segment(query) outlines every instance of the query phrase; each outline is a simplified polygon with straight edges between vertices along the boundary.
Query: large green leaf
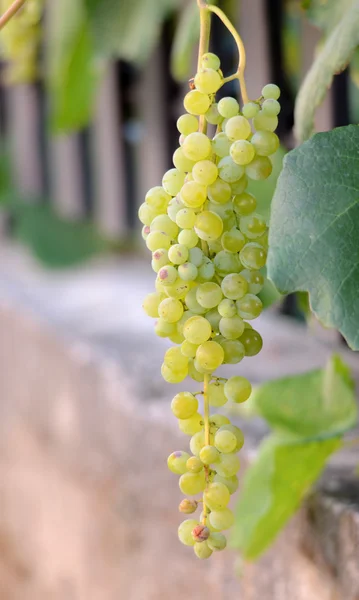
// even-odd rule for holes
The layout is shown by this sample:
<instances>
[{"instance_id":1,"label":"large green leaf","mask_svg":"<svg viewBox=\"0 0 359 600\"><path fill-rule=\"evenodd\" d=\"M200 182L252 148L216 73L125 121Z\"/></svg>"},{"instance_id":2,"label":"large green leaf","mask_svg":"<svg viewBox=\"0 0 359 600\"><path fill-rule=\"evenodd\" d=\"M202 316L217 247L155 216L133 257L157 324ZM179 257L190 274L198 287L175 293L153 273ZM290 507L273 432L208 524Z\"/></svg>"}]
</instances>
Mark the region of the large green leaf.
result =
<instances>
[{"instance_id":1,"label":"large green leaf","mask_svg":"<svg viewBox=\"0 0 359 600\"><path fill-rule=\"evenodd\" d=\"M341 434L357 424L357 407L353 382L351 378L349 369L343 362L339 356L332 356L325 369L314 370L308 373L288 377L268 382L256 388L252 399L255 404L259 414L266 419L271 428L285 434L289 433L303 438L326 437Z\"/></svg>"},{"instance_id":2,"label":"large green leaf","mask_svg":"<svg viewBox=\"0 0 359 600\"><path fill-rule=\"evenodd\" d=\"M199 12L197 4L194 1L186 6L181 13L178 23L172 48L171 59L171 71L174 78L178 81L183 81L187 79L191 72L193 52L195 44L198 42L200 30Z\"/></svg>"},{"instance_id":3,"label":"large green leaf","mask_svg":"<svg viewBox=\"0 0 359 600\"><path fill-rule=\"evenodd\" d=\"M236 519L231 540L232 545L242 551L245 558L251 560L257 558L268 546L298 508L310 488L320 475L329 456L341 446L341 440L337 438L319 441L291 443L285 442L278 436L270 436L261 446L255 463L249 467L245 475L243 488L236 512Z\"/></svg>"},{"instance_id":4,"label":"large green leaf","mask_svg":"<svg viewBox=\"0 0 359 600\"><path fill-rule=\"evenodd\" d=\"M343 70L349 62L354 51L359 42L359 1L355 0L345 12L343 16L326 40L320 52L316 58L307 74L297 97L295 112L295 129L297 138L302 141L310 137L313 131L315 110L322 102L332 82L333 76Z\"/></svg>"},{"instance_id":5,"label":"large green leaf","mask_svg":"<svg viewBox=\"0 0 359 600\"><path fill-rule=\"evenodd\" d=\"M310 0L309 4L306 11L308 19L326 35L334 28L345 13L353 4L355 0Z\"/></svg>"},{"instance_id":6,"label":"large green leaf","mask_svg":"<svg viewBox=\"0 0 359 600\"><path fill-rule=\"evenodd\" d=\"M325 133L319 133L286 156L273 200L269 236L268 275L280 292L287 293L297 291L309 291L311 309L325 326L338 328L353 349L359 350L359 305L358 301L359 283L359 126L351 125Z\"/></svg>"},{"instance_id":7,"label":"large green leaf","mask_svg":"<svg viewBox=\"0 0 359 600\"><path fill-rule=\"evenodd\" d=\"M47 81L50 99L50 122L53 132L59 132L80 128L88 124L92 114L101 68L95 57L95 51L86 11L83 4L83 0L61 0L61 2L53 2L49 10L49 38L47 57Z\"/></svg>"}]
</instances>

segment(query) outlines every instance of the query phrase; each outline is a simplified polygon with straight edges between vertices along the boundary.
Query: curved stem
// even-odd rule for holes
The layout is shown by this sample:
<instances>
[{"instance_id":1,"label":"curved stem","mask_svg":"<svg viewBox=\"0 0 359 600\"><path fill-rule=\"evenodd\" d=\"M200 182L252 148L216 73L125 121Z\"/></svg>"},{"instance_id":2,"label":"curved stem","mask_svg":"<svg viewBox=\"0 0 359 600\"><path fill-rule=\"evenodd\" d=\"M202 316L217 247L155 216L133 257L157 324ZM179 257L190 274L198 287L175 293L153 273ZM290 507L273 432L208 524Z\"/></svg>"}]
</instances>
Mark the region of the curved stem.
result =
<instances>
[{"instance_id":1,"label":"curved stem","mask_svg":"<svg viewBox=\"0 0 359 600\"><path fill-rule=\"evenodd\" d=\"M14 1L11 5L0 18L0 30L2 29L26 2L26 0L14 0Z\"/></svg>"}]
</instances>

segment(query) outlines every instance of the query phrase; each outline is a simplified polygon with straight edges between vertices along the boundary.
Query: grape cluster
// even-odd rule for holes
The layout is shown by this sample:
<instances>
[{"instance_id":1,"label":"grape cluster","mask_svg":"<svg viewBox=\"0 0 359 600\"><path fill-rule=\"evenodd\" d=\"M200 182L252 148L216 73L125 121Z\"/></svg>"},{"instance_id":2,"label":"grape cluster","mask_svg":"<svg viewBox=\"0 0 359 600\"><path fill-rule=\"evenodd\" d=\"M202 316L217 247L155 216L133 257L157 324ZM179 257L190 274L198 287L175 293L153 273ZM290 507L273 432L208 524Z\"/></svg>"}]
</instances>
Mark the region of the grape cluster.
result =
<instances>
[{"instance_id":1,"label":"grape cluster","mask_svg":"<svg viewBox=\"0 0 359 600\"><path fill-rule=\"evenodd\" d=\"M263 302L257 297L264 284L263 268L266 261L268 237L266 219L256 211L256 198L246 190L249 179L258 180L266 179L273 171L270 156L278 149L279 141L275 132L278 121L280 89L272 83L264 87L260 98L240 106L233 97L224 97L217 104L214 96L223 83L219 58L210 52L202 57L201 68L194 79L192 88L183 99L186 113L179 117L177 126L180 133L179 146L173 156L174 167L165 173L161 186L150 189L138 213L143 226L142 235L152 255L152 268L157 273L156 290L145 297L143 307L148 316L156 319L155 331L158 336L169 338L175 345L166 351L161 374L168 383L179 383L188 376L198 382L204 382L204 389L196 394L186 391L178 393L172 400L171 408L182 432L190 436L190 452L174 451L168 458L168 469L180 476L179 488L188 497L179 504L180 513L193 514L201 505L202 516L185 520L179 527L178 534L180 541L193 548L198 558L208 558L213 552L225 548L226 539L222 532L232 526L234 518L228 504L238 485L237 473L241 464L237 454L244 442L242 431L220 413L209 414L211 408L217 409L228 402L243 403L251 395L251 383L243 376L233 376L227 380L212 374L223 364L238 364L243 358L256 355L262 349L262 337L248 322L260 316ZM207 124L217 125L213 140L206 134ZM204 413L200 414L198 398L204 396Z\"/></svg>"},{"instance_id":2,"label":"grape cluster","mask_svg":"<svg viewBox=\"0 0 359 600\"><path fill-rule=\"evenodd\" d=\"M41 20L44 3L44 0L27 0L24 5L7 24L1 32L1 53L6 62L6 80L8 84L15 84L28 83L34 81L38 76L38 56L39 46L41 39ZM1 14L5 12L13 2L13 0L0 0Z\"/></svg>"}]
</instances>

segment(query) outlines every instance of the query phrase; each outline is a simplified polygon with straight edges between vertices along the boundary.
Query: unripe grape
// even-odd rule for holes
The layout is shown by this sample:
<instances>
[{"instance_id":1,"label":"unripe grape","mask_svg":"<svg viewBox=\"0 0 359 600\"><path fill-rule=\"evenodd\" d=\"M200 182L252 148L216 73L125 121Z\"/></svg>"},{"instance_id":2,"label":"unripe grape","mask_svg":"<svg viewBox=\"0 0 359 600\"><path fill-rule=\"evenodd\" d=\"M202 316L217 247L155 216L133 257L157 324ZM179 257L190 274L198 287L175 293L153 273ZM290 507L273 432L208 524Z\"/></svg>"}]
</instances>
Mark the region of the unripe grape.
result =
<instances>
[{"instance_id":1,"label":"unripe grape","mask_svg":"<svg viewBox=\"0 0 359 600\"><path fill-rule=\"evenodd\" d=\"M218 463L216 463L216 470L219 475L226 477L230 477L236 474L240 468L240 461L237 454L227 453L229 454L220 454L220 457Z\"/></svg>"},{"instance_id":2,"label":"unripe grape","mask_svg":"<svg viewBox=\"0 0 359 600\"><path fill-rule=\"evenodd\" d=\"M264 278L261 272L245 269L241 271L241 275L247 280L248 284L248 292L251 294L258 294L262 290L264 283Z\"/></svg>"},{"instance_id":3,"label":"unripe grape","mask_svg":"<svg viewBox=\"0 0 359 600\"><path fill-rule=\"evenodd\" d=\"M187 136L184 141L182 147L183 152L188 159L195 161L203 160L207 158L211 152L211 142L207 136L203 133L199 132L195 132Z\"/></svg>"},{"instance_id":4,"label":"unripe grape","mask_svg":"<svg viewBox=\"0 0 359 600\"><path fill-rule=\"evenodd\" d=\"M261 314L263 307L261 300L257 296L253 294L247 294L242 298L236 301L238 315L242 318L247 320L251 320L257 318Z\"/></svg>"},{"instance_id":5,"label":"unripe grape","mask_svg":"<svg viewBox=\"0 0 359 600\"><path fill-rule=\"evenodd\" d=\"M245 117L249 119L249 118L253 118L259 111L260 110L260 106L255 102L248 102L247 104L243 105L242 112Z\"/></svg>"},{"instance_id":6,"label":"unripe grape","mask_svg":"<svg viewBox=\"0 0 359 600\"><path fill-rule=\"evenodd\" d=\"M168 296L177 299L183 300L190 289L191 288L191 284L178 278L172 285L168 286L164 286L165 292Z\"/></svg>"},{"instance_id":7,"label":"unripe grape","mask_svg":"<svg viewBox=\"0 0 359 600\"><path fill-rule=\"evenodd\" d=\"M233 142L241 139L245 140L250 136L251 132L251 127L249 122L244 116L239 115L231 118L227 121L225 128L225 132L228 138Z\"/></svg>"},{"instance_id":8,"label":"unripe grape","mask_svg":"<svg viewBox=\"0 0 359 600\"><path fill-rule=\"evenodd\" d=\"M195 222L196 216L196 214L193 209L189 208L184 208L180 210L179 211L176 216L176 224L183 229L189 229L193 227Z\"/></svg>"},{"instance_id":9,"label":"unripe grape","mask_svg":"<svg viewBox=\"0 0 359 600\"><path fill-rule=\"evenodd\" d=\"M192 531L192 535L194 540L197 542L203 542L207 540L210 534L210 533L209 529L205 526L201 524L197 525L196 525Z\"/></svg>"},{"instance_id":10,"label":"unripe grape","mask_svg":"<svg viewBox=\"0 0 359 600\"><path fill-rule=\"evenodd\" d=\"M183 330L183 334L188 341L195 344L202 344L210 338L212 331L211 326L207 319L201 316L194 316L187 320L184 326Z\"/></svg>"},{"instance_id":11,"label":"unripe grape","mask_svg":"<svg viewBox=\"0 0 359 600\"><path fill-rule=\"evenodd\" d=\"M279 147L279 139L277 135L269 131L261 130L263 131L257 131L252 137L251 142L255 149L258 156L267 156L271 155L275 153Z\"/></svg>"},{"instance_id":12,"label":"unripe grape","mask_svg":"<svg viewBox=\"0 0 359 600\"><path fill-rule=\"evenodd\" d=\"M180 541L185 545L194 546L195 542L193 538L192 533L193 529L199 524L197 520L193 519L184 520L180 525L178 529L178 536Z\"/></svg>"},{"instance_id":13,"label":"unripe grape","mask_svg":"<svg viewBox=\"0 0 359 600\"><path fill-rule=\"evenodd\" d=\"M246 293L248 289L248 283L246 279L239 274L235 273L224 276L221 284L221 288L223 293L225 297L232 300L236 300L242 298Z\"/></svg>"},{"instance_id":14,"label":"unripe grape","mask_svg":"<svg viewBox=\"0 0 359 600\"><path fill-rule=\"evenodd\" d=\"M170 200L169 204L167 208L167 214L171 221L175 223L176 219L176 214L177 216L178 211L185 207L179 196L176 196Z\"/></svg>"},{"instance_id":15,"label":"unripe grape","mask_svg":"<svg viewBox=\"0 0 359 600\"><path fill-rule=\"evenodd\" d=\"M198 503L196 500L184 499L180 502L179 507L179 511L182 513L186 514L190 514L194 513L197 509L198 505Z\"/></svg>"},{"instance_id":16,"label":"unripe grape","mask_svg":"<svg viewBox=\"0 0 359 600\"><path fill-rule=\"evenodd\" d=\"M174 168L167 171L164 175L162 181L162 185L166 192L172 196L176 196L179 192L184 182L185 174Z\"/></svg>"},{"instance_id":17,"label":"unripe grape","mask_svg":"<svg viewBox=\"0 0 359 600\"><path fill-rule=\"evenodd\" d=\"M244 347L246 356L254 356L258 354L262 348L263 342L261 335L256 331L252 329L245 329L245 330L240 339L240 340Z\"/></svg>"},{"instance_id":18,"label":"unripe grape","mask_svg":"<svg viewBox=\"0 0 359 600\"><path fill-rule=\"evenodd\" d=\"M179 419L186 419L192 416L197 413L198 407L198 400L189 392L180 392L175 395L171 403L171 409L174 415Z\"/></svg>"},{"instance_id":19,"label":"unripe grape","mask_svg":"<svg viewBox=\"0 0 359 600\"><path fill-rule=\"evenodd\" d=\"M205 68L209 68L214 70L217 71L220 67L220 61L219 57L215 54L210 52L203 54L201 58L201 67L205 69Z\"/></svg>"},{"instance_id":20,"label":"unripe grape","mask_svg":"<svg viewBox=\"0 0 359 600\"><path fill-rule=\"evenodd\" d=\"M240 252L240 260L244 267L247 269L259 270L265 265L267 254L263 247L259 243L252 242L245 245Z\"/></svg>"},{"instance_id":21,"label":"unripe grape","mask_svg":"<svg viewBox=\"0 0 359 600\"><path fill-rule=\"evenodd\" d=\"M248 165L252 161L254 157L256 152L255 148L252 143L246 140L236 140L231 146L230 151L230 155L234 162L239 165Z\"/></svg>"},{"instance_id":22,"label":"unripe grape","mask_svg":"<svg viewBox=\"0 0 359 600\"><path fill-rule=\"evenodd\" d=\"M221 239L221 243L224 250L228 252L234 253L238 253L244 246L246 241L244 235L238 228L234 227L228 231L224 232Z\"/></svg>"},{"instance_id":23,"label":"unripe grape","mask_svg":"<svg viewBox=\"0 0 359 600\"><path fill-rule=\"evenodd\" d=\"M223 97L218 103L218 108L219 112L224 118L228 119L237 115L239 111L239 105L236 99L232 97Z\"/></svg>"},{"instance_id":24,"label":"unripe grape","mask_svg":"<svg viewBox=\"0 0 359 600\"><path fill-rule=\"evenodd\" d=\"M262 106L262 110L264 114L271 116L277 116L279 113L281 109L280 103L275 99L271 98L267 98L263 103Z\"/></svg>"},{"instance_id":25,"label":"unripe grape","mask_svg":"<svg viewBox=\"0 0 359 600\"><path fill-rule=\"evenodd\" d=\"M278 120L277 116L270 116L265 113L261 110L253 119L253 124L256 131L263 130L273 132L277 129L278 124Z\"/></svg>"},{"instance_id":26,"label":"unripe grape","mask_svg":"<svg viewBox=\"0 0 359 600\"><path fill-rule=\"evenodd\" d=\"M177 169L185 174L192 171L192 169L195 164L195 162L187 158L184 154L182 148L177 148L173 155L173 163L176 168Z\"/></svg>"},{"instance_id":27,"label":"unripe grape","mask_svg":"<svg viewBox=\"0 0 359 600\"><path fill-rule=\"evenodd\" d=\"M213 103L205 114L205 118L207 122L214 125L218 125L222 123L223 121L223 116L219 113L218 109L218 105L215 103Z\"/></svg>"},{"instance_id":28,"label":"unripe grape","mask_svg":"<svg viewBox=\"0 0 359 600\"><path fill-rule=\"evenodd\" d=\"M179 486L182 493L186 495L195 495L201 492L205 489L206 483L204 471L199 473L195 473L187 472L182 475L179 480Z\"/></svg>"},{"instance_id":29,"label":"unripe grape","mask_svg":"<svg viewBox=\"0 0 359 600\"><path fill-rule=\"evenodd\" d=\"M226 339L221 341L221 345L224 351L224 364L237 364L244 358L245 354L245 349L243 345L240 340L241 340L242 336L239 337L241 338L233 340L231 339Z\"/></svg>"},{"instance_id":30,"label":"unripe grape","mask_svg":"<svg viewBox=\"0 0 359 600\"><path fill-rule=\"evenodd\" d=\"M256 239L262 236L267 230L267 226L265 218L261 215L256 213L250 215L241 217L239 224L241 232L249 239L252 240Z\"/></svg>"},{"instance_id":31,"label":"unripe grape","mask_svg":"<svg viewBox=\"0 0 359 600\"><path fill-rule=\"evenodd\" d=\"M230 424L225 424L217 431L228 431L234 434L236 438L237 443L236 445L235 452L238 452L243 447L244 443L244 437L243 433L240 428L234 425Z\"/></svg>"},{"instance_id":32,"label":"unripe grape","mask_svg":"<svg viewBox=\"0 0 359 600\"><path fill-rule=\"evenodd\" d=\"M219 452L214 446L208 445L204 445L200 450L199 455L200 461L206 465L209 465L215 463L219 460L220 454L219 456Z\"/></svg>"},{"instance_id":33,"label":"unripe grape","mask_svg":"<svg viewBox=\"0 0 359 600\"><path fill-rule=\"evenodd\" d=\"M169 323L160 318L156 321L155 326L155 332L157 336L162 337L168 337L173 334L176 333L176 325L172 323Z\"/></svg>"},{"instance_id":34,"label":"unripe grape","mask_svg":"<svg viewBox=\"0 0 359 600\"><path fill-rule=\"evenodd\" d=\"M181 345L181 351L183 355L189 358L193 358L195 357L198 346L189 342L186 340L184 340Z\"/></svg>"},{"instance_id":35,"label":"unripe grape","mask_svg":"<svg viewBox=\"0 0 359 600\"><path fill-rule=\"evenodd\" d=\"M205 68L207 69L202 69L195 75L194 80L195 87L204 94L212 94L218 91L222 84L222 79L217 70L209 68Z\"/></svg>"},{"instance_id":36,"label":"unripe grape","mask_svg":"<svg viewBox=\"0 0 359 600\"><path fill-rule=\"evenodd\" d=\"M210 418L210 422L211 426L217 429L222 426L226 424L230 424L230 422L228 418L221 414L217 413L213 414L212 414Z\"/></svg>"},{"instance_id":37,"label":"unripe grape","mask_svg":"<svg viewBox=\"0 0 359 600\"><path fill-rule=\"evenodd\" d=\"M158 215L158 210L150 206L146 203L144 203L140 205L138 212L138 216L140 221L145 225L150 226L154 218Z\"/></svg>"},{"instance_id":38,"label":"unripe grape","mask_svg":"<svg viewBox=\"0 0 359 600\"><path fill-rule=\"evenodd\" d=\"M207 160L196 162L192 170L192 174L195 181L199 184L207 186L212 185L216 181L218 174L218 169L216 165L211 161Z\"/></svg>"},{"instance_id":39,"label":"unripe grape","mask_svg":"<svg viewBox=\"0 0 359 600\"><path fill-rule=\"evenodd\" d=\"M197 300L196 293L197 295L197 287L193 287L187 294L185 298L185 301L188 308L192 311L197 314L203 314L206 312L206 308L199 304Z\"/></svg>"},{"instance_id":40,"label":"unripe grape","mask_svg":"<svg viewBox=\"0 0 359 600\"><path fill-rule=\"evenodd\" d=\"M178 273L179 277L185 281L194 281L198 276L198 270L196 266L191 263L187 262L178 267Z\"/></svg>"},{"instance_id":41,"label":"unripe grape","mask_svg":"<svg viewBox=\"0 0 359 600\"><path fill-rule=\"evenodd\" d=\"M200 367L208 372L211 372L217 369L223 362L224 357L224 353L223 349L217 342L211 341L206 341L198 347L196 354L196 360Z\"/></svg>"},{"instance_id":42,"label":"unripe grape","mask_svg":"<svg viewBox=\"0 0 359 600\"><path fill-rule=\"evenodd\" d=\"M250 396L252 391L252 387L249 381L245 378L241 376L234 376L227 380L224 387L224 392L228 400L232 401L236 403L241 403L246 401Z\"/></svg>"},{"instance_id":43,"label":"unripe grape","mask_svg":"<svg viewBox=\"0 0 359 600\"><path fill-rule=\"evenodd\" d=\"M203 431L199 431L194 434L191 438L190 443L190 449L193 455L197 457L201 457L200 456L201 449L205 446L205 435Z\"/></svg>"},{"instance_id":44,"label":"unripe grape","mask_svg":"<svg viewBox=\"0 0 359 600\"><path fill-rule=\"evenodd\" d=\"M224 510L212 511L209 516L209 522L215 530L219 531L227 529L233 525L234 521L234 516L232 511L227 508L222 509Z\"/></svg>"},{"instance_id":45,"label":"unripe grape","mask_svg":"<svg viewBox=\"0 0 359 600\"><path fill-rule=\"evenodd\" d=\"M239 484L239 483L238 479L236 475L234 475L230 477L224 477L217 474L216 474L213 481L222 483L226 486L228 490L231 495L237 491Z\"/></svg>"},{"instance_id":46,"label":"unripe grape","mask_svg":"<svg viewBox=\"0 0 359 600\"><path fill-rule=\"evenodd\" d=\"M203 93L198 90L192 90L187 93L184 99L184 107L189 114L194 115L203 115L208 109L211 103L211 101L208 95ZM190 135L189 133L184 135Z\"/></svg>"},{"instance_id":47,"label":"unripe grape","mask_svg":"<svg viewBox=\"0 0 359 600\"><path fill-rule=\"evenodd\" d=\"M244 172L244 167L240 165L236 164L230 156L225 156L227 157L222 158L218 165L219 174L220 178L228 183L232 183L239 180L243 176Z\"/></svg>"},{"instance_id":48,"label":"unripe grape","mask_svg":"<svg viewBox=\"0 0 359 600\"><path fill-rule=\"evenodd\" d=\"M189 258L190 262L194 264L196 267L200 267L203 262L204 258L204 254L202 250L197 247L195 247L189 250Z\"/></svg>"},{"instance_id":49,"label":"unripe grape","mask_svg":"<svg viewBox=\"0 0 359 600\"><path fill-rule=\"evenodd\" d=\"M187 460L191 457L187 452L179 451L175 451L167 458L167 463L169 470L176 474L181 475L187 472L187 468L186 466Z\"/></svg>"},{"instance_id":50,"label":"unripe grape","mask_svg":"<svg viewBox=\"0 0 359 600\"><path fill-rule=\"evenodd\" d=\"M199 559L205 559L209 558L212 554L212 550L209 547L206 541L202 542L196 542L194 545L194 552Z\"/></svg>"},{"instance_id":51,"label":"unripe grape","mask_svg":"<svg viewBox=\"0 0 359 600\"><path fill-rule=\"evenodd\" d=\"M233 205L235 213L240 216L245 216L251 214L256 208L257 202L254 196L247 192L245 192L235 196L233 200Z\"/></svg>"},{"instance_id":52,"label":"unripe grape","mask_svg":"<svg viewBox=\"0 0 359 600\"><path fill-rule=\"evenodd\" d=\"M209 281L213 278L215 273L215 269L213 264L211 260L208 260L203 263L199 269L198 274L198 281L203 282Z\"/></svg>"},{"instance_id":53,"label":"unripe grape","mask_svg":"<svg viewBox=\"0 0 359 600\"><path fill-rule=\"evenodd\" d=\"M266 84L262 89L261 93L264 98L267 99L271 98L276 100L279 98L280 94L280 89L277 85L273 84Z\"/></svg>"},{"instance_id":54,"label":"unripe grape","mask_svg":"<svg viewBox=\"0 0 359 600\"><path fill-rule=\"evenodd\" d=\"M214 551L220 551L226 548L227 543L226 539L224 535L218 532L211 532L210 536L207 541L207 544L210 549Z\"/></svg>"},{"instance_id":55,"label":"unripe grape","mask_svg":"<svg viewBox=\"0 0 359 600\"><path fill-rule=\"evenodd\" d=\"M203 382L204 380L204 374L200 373L196 368L194 363L194 359L190 359L189 362L188 373L191 378L195 381L199 382Z\"/></svg>"},{"instance_id":56,"label":"unripe grape","mask_svg":"<svg viewBox=\"0 0 359 600\"><path fill-rule=\"evenodd\" d=\"M223 277L228 274L233 273L239 272L241 267L240 263L238 259L238 255L223 250L217 253L213 260L216 271L219 275Z\"/></svg>"},{"instance_id":57,"label":"unripe grape","mask_svg":"<svg viewBox=\"0 0 359 600\"><path fill-rule=\"evenodd\" d=\"M187 470L194 473L198 473L201 472L203 468L203 464L201 460L195 456L191 456L188 460L186 464Z\"/></svg>"},{"instance_id":58,"label":"unripe grape","mask_svg":"<svg viewBox=\"0 0 359 600\"><path fill-rule=\"evenodd\" d=\"M198 120L196 116L189 114L184 114L179 117L177 121L177 128L180 133L186 136L197 131L198 131Z\"/></svg>"}]
</instances>

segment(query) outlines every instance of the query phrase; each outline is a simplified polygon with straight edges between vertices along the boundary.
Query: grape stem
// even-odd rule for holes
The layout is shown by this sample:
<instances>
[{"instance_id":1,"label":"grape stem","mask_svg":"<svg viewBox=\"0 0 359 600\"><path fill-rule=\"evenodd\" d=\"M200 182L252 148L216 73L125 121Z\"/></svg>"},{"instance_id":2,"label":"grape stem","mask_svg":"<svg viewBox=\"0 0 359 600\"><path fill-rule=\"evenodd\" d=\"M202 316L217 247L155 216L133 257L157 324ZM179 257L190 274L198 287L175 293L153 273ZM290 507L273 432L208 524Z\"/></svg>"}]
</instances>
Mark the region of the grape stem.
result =
<instances>
[{"instance_id":1,"label":"grape stem","mask_svg":"<svg viewBox=\"0 0 359 600\"><path fill-rule=\"evenodd\" d=\"M210 425L209 418L210 420L209 397L209 389L208 389L212 376L211 374L204 374L204 389L203 393L204 411L204 425L205 441L205 445L210 445ZM206 525L207 513L207 508L204 497L203 499L203 524ZM207 489L209 482L209 467L207 464L204 468L205 472L206 484Z\"/></svg>"},{"instance_id":2,"label":"grape stem","mask_svg":"<svg viewBox=\"0 0 359 600\"><path fill-rule=\"evenodd\" d=\"M26 2L26 0L14 0L14 1L11 5L0 18L0 30L2 29Z\"/></svg>"}]
</instances>

